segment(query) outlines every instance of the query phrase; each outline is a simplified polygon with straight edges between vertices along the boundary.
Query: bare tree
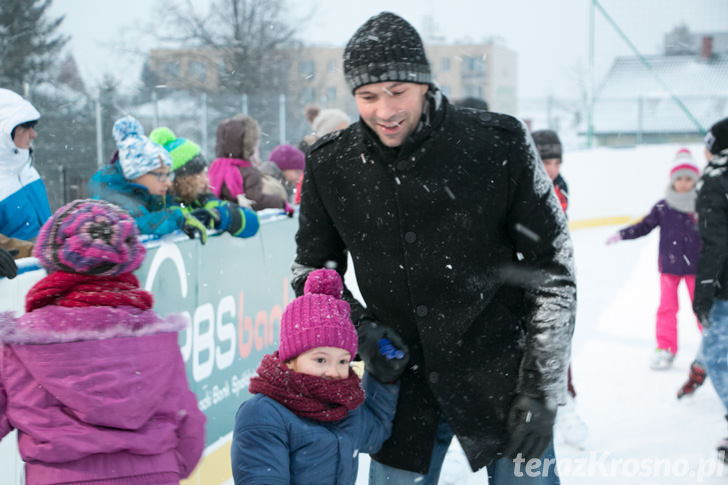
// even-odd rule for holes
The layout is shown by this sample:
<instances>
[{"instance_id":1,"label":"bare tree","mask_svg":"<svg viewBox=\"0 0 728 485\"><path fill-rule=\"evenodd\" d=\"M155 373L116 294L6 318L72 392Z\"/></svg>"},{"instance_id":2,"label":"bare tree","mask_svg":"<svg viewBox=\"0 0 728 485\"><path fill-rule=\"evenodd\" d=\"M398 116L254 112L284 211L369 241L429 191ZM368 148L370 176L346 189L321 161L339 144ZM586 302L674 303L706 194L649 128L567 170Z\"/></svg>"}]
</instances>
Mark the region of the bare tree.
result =
<instances>
[{"instance_id":1,"label":"bare tree","mask_svg":"<svg viewBox=\"0 0 728 485\"><path fill-rule=\"evenodd\" d=\"M155 17L162 22L161 28L156 29L158 41L181 48L199 48L198 56L205 56L218 66L219 91L251 94L280 92L288 80L289 59L297 44L295 40L296 28L293 24L286 0L214 0L206 13L198 10L192 0L160 1L159 7L165 14ZM295 24L300 26L301 21L296 19Z\"/></svg>"}]
</instances>

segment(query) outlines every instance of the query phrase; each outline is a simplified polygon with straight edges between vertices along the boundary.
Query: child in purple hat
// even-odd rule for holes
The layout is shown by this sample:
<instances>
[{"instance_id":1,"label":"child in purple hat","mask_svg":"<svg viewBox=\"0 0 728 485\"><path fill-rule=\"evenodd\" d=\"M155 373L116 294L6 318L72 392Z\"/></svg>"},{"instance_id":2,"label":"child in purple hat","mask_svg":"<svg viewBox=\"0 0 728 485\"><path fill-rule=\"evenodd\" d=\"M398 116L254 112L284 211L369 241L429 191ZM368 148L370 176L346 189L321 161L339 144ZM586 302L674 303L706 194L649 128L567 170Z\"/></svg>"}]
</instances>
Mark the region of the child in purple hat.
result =
<instances>
[{"instance_id":1,"label":"child in purple hat","mask_svg":"<svg viewBox=\"0 0 728 485\"><path fill-rule=\"evenodd\" d=\"M114 484L176 484L191 473L203 452L205 415L198 409L196 396L189 388L176 333L187 324L179 314L162 318L152 310L153 296L142 288L132 272L142 264L145 253L135 221L126 211L106 201L76 200L62 207L42 226L33 252L48 275L35 284L26 295L25 315L15 318L10 312L0 313L0 438L17 428L20 454L25 462L26 484L79 483L91 485Z\"/></svg>"},{"instance_id":2,"label":"child in purple hat","mask_svg":"<svg viewBox=\"0 0 728 485\"><path fill-rule=\"evenodd\" d=\"M305 154L299 149L289 144L282 144L275 147L271 152L269 156L269 161L265 162L261 165L261 172L272 177L279 182L284 188L286 192L286 197L289 202L293 201L297 184L301 180L305 166Z\"/></svg>"},{"instance_id":3,"label":"child in purple hat","mask_svg":"<svg viewBox=\"0 0 728 485\"><path fill-rule=\"evenodd\" d=\"M390 435L400 384L378 382L383 374L372 374L373 368L366 370L362 381L349 365L358 350L357 331L351 321L349 304L342 299L343 284L338 273L328 268L310 272L305 284L304 294L289 304L282 315L279 350L264 357L249 388L253 396L242 404L236 414L231 455L235 483L355 483L357 474L359 453L374 453ZM393 366L402 372L409 356L406 348L395 335L389 334L393 343L403 351L396 355L392 354ZM391 381L395 374L387 374L386 381Z\"/></svg>"}]
</instances>

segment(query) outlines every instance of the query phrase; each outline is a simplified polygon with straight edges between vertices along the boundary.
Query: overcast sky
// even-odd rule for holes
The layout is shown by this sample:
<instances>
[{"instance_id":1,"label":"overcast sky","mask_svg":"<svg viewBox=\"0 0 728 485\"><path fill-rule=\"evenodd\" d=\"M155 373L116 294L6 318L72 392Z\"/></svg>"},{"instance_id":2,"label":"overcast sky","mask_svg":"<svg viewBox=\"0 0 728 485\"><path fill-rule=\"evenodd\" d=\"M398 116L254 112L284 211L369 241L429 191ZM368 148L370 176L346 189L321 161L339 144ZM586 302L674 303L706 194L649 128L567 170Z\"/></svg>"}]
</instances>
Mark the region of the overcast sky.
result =
<instances>
[{"instance_id":1,"label":"overcast sky","mask_svg":"<svg viewBox=\"0 0 728 485\"><path fill-rule=\"evenodd\" d=\"M292 20L301 24L301 39L310 44L343 46L359 25L378 12L388 10L401 15L422 32L424 16L435 18L439 33L448 41L485 41L492 38L518 54L518 96L523 97L568 96L577 92L579 72L585 73L589 63L589 16L591 0L368 0L362 3L339 0L295 0L291 15ZM72 36L70 44L86 83L92 87L107 71L136 83L141 65L138 58L118 48L120 39L125 39L129 46L129 34L137 25L150 19L159 0L54 0L52 10L55 15L65 14L64 31ZM661 54L664 33L684 22L692 32L728 31L728 0L598 0L601 5L643 54ZM632 51L599 11L595 11L595 79L597 83L606 74L615 56L631 55ZM311 12L311 18L303 23L299 20ZM192 0L199 5L207 4L207 0Z\"/></svg>"}]
</instances>

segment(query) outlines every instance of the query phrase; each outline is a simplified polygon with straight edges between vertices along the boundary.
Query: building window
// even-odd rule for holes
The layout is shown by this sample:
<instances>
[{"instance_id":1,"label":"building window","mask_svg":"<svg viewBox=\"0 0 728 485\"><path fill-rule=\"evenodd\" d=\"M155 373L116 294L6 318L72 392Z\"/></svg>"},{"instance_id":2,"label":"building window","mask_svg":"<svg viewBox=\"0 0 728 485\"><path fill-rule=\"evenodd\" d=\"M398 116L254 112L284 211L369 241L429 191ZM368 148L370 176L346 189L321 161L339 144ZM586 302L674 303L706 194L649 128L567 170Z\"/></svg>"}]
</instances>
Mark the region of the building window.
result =
<instances>
[{"instance_id":1,"label":"building window","mask_svg":"<svg viewBox=\"0 0 728 485\"><path fill-rule=\"evenodd\" d=\"M180 66L179 61L166 61L164 64L164 72L167 77L174 79L178 79L180 75Z\"/></svg>"},{"instance_id":2,"label":"building window","mask_svg":"<svg viewBox=\"0 0 728 485\"><path fill-rule=\"evenodd\" d=\"M304 78L308 80L312 80L315 75L315 64L313 60L303 60L298 63L299 69L299 74Z\"/></svg>"},{"instance_id":3,"label":"building window","mask_svg":"<svg viewBox=\"0 0 728 485\"><path fill-rule=\"evenodd\" d=\"M336 100L337 94L337 90L335 86L329 86L328 88L327 86L326 94L327 102L332 102Z\"/></svg>"},{"instance_id":4,"label":"building window","mask_svg":"<svg viewBox=\"0 0 728 485\"><path fill-rule=\"evenodd\" d=\"M327 73L335 73L337 72L337 68L338 62L335 60L328 60L327 63Z\"/></svg>"},{"instance_id":5,"label":"building window","mask_svg":"<svg viewBox=\"0 0 728 485\"><path fill-rule=\"evenodd\" d=\"M203 62L197 61L190 61L188 68L188 72L191 77L200 82L205 82L206 78L206 66Z\"/></svg>"},{"instance_id":6,"label":"building window","mask_svg":"<svg viewBox=\"0 0 728 485\"><path fill-rule=\"evenodd\" d=\"M485 59L481 56L476 57L464 57L463 62L462 77L486 77L486 70Z\"/></svg>"},{"instance_id":7,"label":"building window","mask_svg":"<svg viewBox=\"0 0 728 485\"><path fill-rule=\"evenodd\" d=\"M473 97L479 99L485 99L485 93L484 86L479 84L465 84L463 87L464 97Z\"/></svg>"},{"instance_id":8,"label":"building window","mask_svg":"<svg viewBox=\"0 0 728 485\"><path fill-rule=\"evenodd\" d=\"M450 58L442 58L441 61L441 71L444 72L449 72L451 68L451 62Z\"/></svg>"},{"instance_id":9,"label":"building window","mask_svg":"<svg viewBox=\"0 0 728 485\"><path fill-rule=\"evenodd\" d=\"M311 87L304 87L301 91L301 101L304 102L314 102L316 99L316 92L315 88Z\"/></svg>"}]
</instances>

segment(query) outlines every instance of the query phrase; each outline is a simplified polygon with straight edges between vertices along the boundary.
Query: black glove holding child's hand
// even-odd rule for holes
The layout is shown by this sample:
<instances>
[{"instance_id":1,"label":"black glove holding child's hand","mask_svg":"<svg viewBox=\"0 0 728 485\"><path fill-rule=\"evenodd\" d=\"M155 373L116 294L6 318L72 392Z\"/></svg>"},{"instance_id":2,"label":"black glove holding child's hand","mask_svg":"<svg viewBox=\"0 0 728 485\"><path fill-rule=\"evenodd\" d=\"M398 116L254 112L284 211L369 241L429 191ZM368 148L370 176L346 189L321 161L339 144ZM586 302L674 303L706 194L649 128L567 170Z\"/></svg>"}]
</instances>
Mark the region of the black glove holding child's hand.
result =
<instances>
[{"instance_id":1,"label":"black glove holding child's hand","mask_svg":"<svg viewBox=\"0 0 728 485\"><path fill-rule=\"evenodd\" d=\"M554 421L556 416L556 410L551 410L541 401L525 395L517 395L510 409L507 423L510 439L504 451L504 455L514 459L520 454L525 461L541 457L552 441Z\"/></svg>"},{"instance_id":2,"label":"black glove holding child's hand","mask_svg":"<svg viewBox=\"0 0 728 485\"><path fill-rule=\"evenodd\" d=\"M379 381L385 383L390 383L397 379L404 371L409 361L409 351L407 346L398 334L390 328L370 319L365 318L360 320L357 327L358 339L358 352L365 365L366 370Z\"/></svg>"},{"instance_id":3,"label":"black glove holding child's hand","mask_svg":"<svg viewBox=\"0 0 728 485\"><path fill-rule=\"evenodd\" d=\"M17 275L17 266L11 253L3 248L0 248L0 276L12 279ZM18 251L14 251L16 255Z\"/></svg>"}]
</instances>

